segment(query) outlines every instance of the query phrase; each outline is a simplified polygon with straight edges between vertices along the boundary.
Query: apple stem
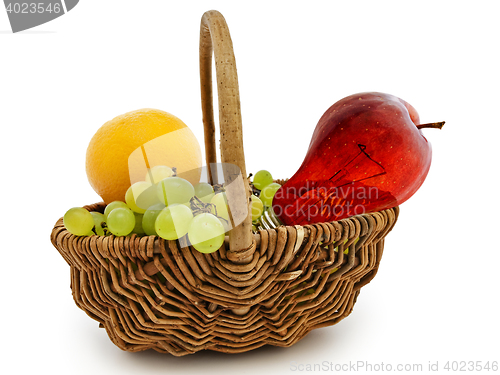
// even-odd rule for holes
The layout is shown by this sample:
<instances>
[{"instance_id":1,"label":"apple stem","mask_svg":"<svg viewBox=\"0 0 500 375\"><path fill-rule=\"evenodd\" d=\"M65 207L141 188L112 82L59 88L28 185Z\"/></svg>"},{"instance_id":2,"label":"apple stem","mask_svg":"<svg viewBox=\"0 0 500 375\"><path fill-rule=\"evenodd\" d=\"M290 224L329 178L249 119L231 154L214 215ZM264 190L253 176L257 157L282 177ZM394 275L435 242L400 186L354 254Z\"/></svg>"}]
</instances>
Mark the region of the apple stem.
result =
<instances>
[{"instance_id":1,"label":"apple stem","mask_svg":"<svg viewBox=\"0 0 500 375\"><path fill-rule=\"evenodd\" d=\"M443 121L441 122L429 123L416 125L418 129L429 128L433 128L440 129L444 126L445 122Z\"/></svg>"}]
</instances>

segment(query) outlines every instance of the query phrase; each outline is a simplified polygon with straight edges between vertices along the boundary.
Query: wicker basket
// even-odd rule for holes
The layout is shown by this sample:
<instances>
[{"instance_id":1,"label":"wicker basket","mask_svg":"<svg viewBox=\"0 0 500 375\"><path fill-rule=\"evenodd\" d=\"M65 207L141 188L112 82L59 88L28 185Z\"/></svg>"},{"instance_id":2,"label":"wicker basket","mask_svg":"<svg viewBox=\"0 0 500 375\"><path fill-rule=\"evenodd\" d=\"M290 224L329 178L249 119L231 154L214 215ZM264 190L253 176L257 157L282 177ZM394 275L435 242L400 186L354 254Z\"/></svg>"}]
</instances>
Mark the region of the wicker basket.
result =
<instances>
[{"instance_id":1,"label":"wicker basket","mask_svg":"<svg viewBox=\"0 0 500 375\"><path fill-rule=\"evenodd\" d=\"M155 236L100 236L80 237L72 235L65 229L61 217L51 233L51 241L71 268L71 289L77 305L105 328L111 340L121 349L133 352L149 349L181 356L205 349L229 353L245 352L266 344L287 347L297 342L313 329L335 324L350 314L362 286L370 282L377 272L383 251L385 237L395 224L399 211L397 207L384 211L356 216L341 221L302 226L285 226L252 232L250 214L242 224L232 229L223 246L213 254L203 254L188 246L182 248L179 241L168 241ZM221 161L238 165L247 186L243 149L239 93L232 43L225 20L219 12L209 11L204 14L201 23L200 52L201 91L204 120L207 166L216 161L211 68L213 51L215 57L218 88L221 140ZM84 207L89 210L103 212L104 202ZM227 198L249 202L250 186L244 196Z\"/></svg>"}]
</instances>

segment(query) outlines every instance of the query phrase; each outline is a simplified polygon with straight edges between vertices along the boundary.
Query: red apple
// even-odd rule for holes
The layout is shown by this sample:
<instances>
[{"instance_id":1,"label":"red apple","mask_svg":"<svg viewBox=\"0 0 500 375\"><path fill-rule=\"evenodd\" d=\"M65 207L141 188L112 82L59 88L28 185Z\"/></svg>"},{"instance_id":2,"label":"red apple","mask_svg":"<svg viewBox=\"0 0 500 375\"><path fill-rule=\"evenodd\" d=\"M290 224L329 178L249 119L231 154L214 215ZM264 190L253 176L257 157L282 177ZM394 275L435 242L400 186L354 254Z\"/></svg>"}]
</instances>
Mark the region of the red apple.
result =
<instances>
[{"instance_id":1,"label":"red apple","mask_svg":"<svg viewBox=\"0 0 500 375\"><path fill-rule=\"evenodd\" d=\"M392 95L374 92L369 92L349 96L337 102L326 111L317 124L306 156L298 171L277 191L273 201L273 208L276 214L286 225L305 224L337 220L357 214L378 211L400 205L412 196L424 182L431 164L431 146L419 128L426 127L441 127L444 123L419 125L419 116L415 109L405 101Z\"/></svg>"}]
</instances>

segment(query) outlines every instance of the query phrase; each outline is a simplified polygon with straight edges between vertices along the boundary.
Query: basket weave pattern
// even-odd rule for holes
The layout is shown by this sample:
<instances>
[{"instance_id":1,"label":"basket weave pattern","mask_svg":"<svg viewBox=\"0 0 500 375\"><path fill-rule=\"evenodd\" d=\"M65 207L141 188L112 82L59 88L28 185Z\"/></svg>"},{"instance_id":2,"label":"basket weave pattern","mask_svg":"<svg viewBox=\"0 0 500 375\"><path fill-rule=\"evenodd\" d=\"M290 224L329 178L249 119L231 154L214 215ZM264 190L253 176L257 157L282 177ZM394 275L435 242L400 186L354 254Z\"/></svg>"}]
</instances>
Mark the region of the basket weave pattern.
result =
<instances>
[{"instance_id":1,"label":"basket weave pattern","mask_svg":"<svg viewBox=\"0 0 500 375\"><path fill-rule=\"evenodd\" d=\"M231 353L243 352L268 344L278 346L290 346L306 335L310 330L335 324L350 314L361 287L368 283L377 273L383 250L384 238L397 219L398 208L357 216L335 222L303 226L286 226L260 231L254 238L252 263L242 265L236 264L227 259L227 244L218 251L211 254L203 254L190 247L180 248L178 241L167 241L155 236L138 237L134 235L128 237L102 236L78 237L70 234L59 219L50 239L71 267L71 287L76 304L105 328L111 340L121 349L129 351L154 350L179 356L206 349ZM102 203L85 207L90 210L102 212L106 206ZM159 270L167 282L163 281L159 275L151 273Z\"/></svg>"},{"instance_id":2,"label":"basket weave pattern","mask_svg":"<svg viewBox=\"0 0 500 375\"><path fill-rule=\"evenodd\" d=\"M74 236L65 229L62 218L57 221L51 235L51 241L71 268L71 288L76 304L105 329L113 343L121 349L134 352L149 349L181 356L205 349L230 353L244 352L267 344L286 347L295 343L313 329L335 324L350 314L361 287L370 282L377 272L383 251L385 237L395 224L399 211L398 207L378 212L360 215L334 222L302 226L283 226L251 233L250 192L244 160L238 83L231 39L224 18L216 10L203 14L200 32L200 68L202 105L207 165L209 169L216 163L215 131L212 90L212 52L216 62L221 140L221 162L238 165L246 196L233 196L227 191L229 202L239 201L237 207L247 209L246 219L230 231L222 247L214 253L202 254L182 241L168 241L156 236ZM84 207L90 211L104 212L104 202ZM224 175L226 187L233 181L234 176Z\"/></svg>"}]
</instances>

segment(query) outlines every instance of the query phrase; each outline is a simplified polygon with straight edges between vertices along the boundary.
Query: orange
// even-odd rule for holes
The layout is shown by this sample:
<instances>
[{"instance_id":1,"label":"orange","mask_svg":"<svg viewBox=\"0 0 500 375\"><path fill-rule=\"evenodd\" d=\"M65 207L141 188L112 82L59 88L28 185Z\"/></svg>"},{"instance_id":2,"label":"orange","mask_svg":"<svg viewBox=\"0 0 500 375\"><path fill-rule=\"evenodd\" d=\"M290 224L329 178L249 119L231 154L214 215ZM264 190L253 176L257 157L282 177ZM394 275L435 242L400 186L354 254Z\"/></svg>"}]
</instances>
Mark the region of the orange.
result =
<instances>
[{"instance_id":1,"label":"orange","mask_svg":"<svg viewBox=\"0 0 500 375\"><path fill-rule=\"evenodd\" d=\"M86 158L86 170L88 179L92 187L102 198L106 204L116 200L125 201L125 194L128 188L135 182L145 180L149 168L159 165L164 165L177 170L177 175L190 181L193 185L199 182L202 162L200 146L192 131L178 118L164 111L153 109L139 109L116 117L103 125L92 138L87 149Z\"/></svg>"}]
</instances>

